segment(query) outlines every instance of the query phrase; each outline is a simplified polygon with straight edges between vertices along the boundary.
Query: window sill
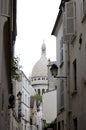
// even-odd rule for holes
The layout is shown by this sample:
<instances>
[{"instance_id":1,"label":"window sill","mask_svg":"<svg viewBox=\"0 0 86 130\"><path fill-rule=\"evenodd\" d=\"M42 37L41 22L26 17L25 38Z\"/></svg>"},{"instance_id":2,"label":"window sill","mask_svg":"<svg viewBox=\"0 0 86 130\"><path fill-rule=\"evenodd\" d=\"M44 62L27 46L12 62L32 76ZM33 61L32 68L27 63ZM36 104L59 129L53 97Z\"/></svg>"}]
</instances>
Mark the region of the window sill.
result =
<instances>
[{"instance_id":1,"label":"window sill","mask_svg":"<svg viewBox=\"0 0 86 130\"><path fill-rule=\"evenodd\" d=\"M69 114L73 112L72 111L70 108L68 112Z\"/></svg>"},{"instance_id":2,"label":"window sill","mask_svg":"<svg viewBox=\"0 0 86 130\"><path fill-rule=\"evenodd\" d=\"M63 65L64 61L61 61L60 65L60 69Z\"/></svg>"},{"instance_id":3,"label":"window sill","mask_svg":"<svg viewBox=\"0 0 86 130\"><path fill-rule=\"evenodd\" d=\"M70 42L71 42L72 45L75 39L76 39L76 35L72 35L71 38Z\"/></svg>"},{"instance_id":4,"label":"window sill","mask_svg":"<svg viewBox=\"0 0 86 130\"><path fill-rule=\"evenodd\" d=\"M60 109L61 113L64 109L64 106L61 106Z\"/></svg>"},{"instance_id":5,"label":"window sill","mask_svg":"<svg viewBox=\"0 0 86 130\"><path fill-rule=\"evenodd\" d=\"M86 18L86 12L85 12L82 18L82 22L81 20L82 24L85 20Z\"/></svg>"},{"instance_id":6,"label":"window sill","mask_svg":"<svg viewBox=\"0 0 86 130\"><path fill-rule=\"evenodd\" d=\"M58 113L57 111L57 116L59 116L64 110L64 106L60 107Z\"/></svg>"}]
</instances>

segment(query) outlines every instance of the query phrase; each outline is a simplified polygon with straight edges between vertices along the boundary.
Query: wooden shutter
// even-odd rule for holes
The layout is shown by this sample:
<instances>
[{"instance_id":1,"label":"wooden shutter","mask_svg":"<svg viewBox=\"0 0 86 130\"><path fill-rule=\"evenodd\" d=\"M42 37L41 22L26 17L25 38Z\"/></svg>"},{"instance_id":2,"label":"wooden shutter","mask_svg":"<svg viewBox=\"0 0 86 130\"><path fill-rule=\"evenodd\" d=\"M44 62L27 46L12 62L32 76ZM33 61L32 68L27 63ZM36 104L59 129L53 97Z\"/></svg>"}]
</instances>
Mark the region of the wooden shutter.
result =
<instances>
[{"instance_id":1,"label":"wooden shutter","mask_svg":"<svg viewBox=\"0 0 86 130\"><path fill-rule=\"evenodd\" d=\"M63 35L66 36L66 16L65 18L66 13L64 11L63 16Z\"/></svg>"},{"instance_id":2,"label":"wooden shutter","mask_svg":"<svg viewBox=\"0 0 86 130\"><path fill-rule=\"evenodd\" d=\"M64 63L63 62L63 36L60 41L60 64Z\"/></svg>"},{"instance_id":3,"label":"wooden shutter","mask_svg":"<svg viewBox=\"0 0 86 130\"><path fill-rule=\"evenodd\" d=\"M66 29L66 35L74 35L75 33L75 2L66 2L65 7L65 11L66 15L65 13L66 17L66 26L67 24Z\"/></svg>"},{"instance_id":4,"label":"wooden shutter","mask_svg":"<svg viewBox=\"0 0 86 130\"><path fill-rule=\"evenodd\" d=\"M83 0L83 6L84 16L86 13L86 0Z\"/></svg>"},{"instance_id":5,"label":"wooden shutter","mask_svg":"<svg viewBox=\"0 0 86 130\"><path fill-rule=\"evenodd\" d=\"M63 39L64 43L67 43L67 34L66 30L67 26L66 17L66 13L64 11L63 16Z\"/></svg>"},{"instance_id":6,"label":"wooden shutter","mask_svg":"<svg viewBox=\"0 0 86 130\"><path fill-rule=\"evenodd\" d=\"M9 11L9 0L1 0L1 14L4 15L8 15Z\"/></svg>"},{"instance_id":7,"label":"wooden shutter","mask_svg":"<svg viewBox=\"0 0 86 130\"><path fill-rule=\"evenodd\" d=\"M81 21L83 22L86 17L86 0L81 0Z\"/></svg>"},{"instance_id":8,"label":"wooden shutter","mask_svg":"<svg viewBox=\"0 0 86 130\"><path fill-rule=\"evenodd\" d=\"M64 105L64 80L61 80L60 83L60 98L61 96L60 103L60 107L63 107Z\"/></svg>"}]
</instances>

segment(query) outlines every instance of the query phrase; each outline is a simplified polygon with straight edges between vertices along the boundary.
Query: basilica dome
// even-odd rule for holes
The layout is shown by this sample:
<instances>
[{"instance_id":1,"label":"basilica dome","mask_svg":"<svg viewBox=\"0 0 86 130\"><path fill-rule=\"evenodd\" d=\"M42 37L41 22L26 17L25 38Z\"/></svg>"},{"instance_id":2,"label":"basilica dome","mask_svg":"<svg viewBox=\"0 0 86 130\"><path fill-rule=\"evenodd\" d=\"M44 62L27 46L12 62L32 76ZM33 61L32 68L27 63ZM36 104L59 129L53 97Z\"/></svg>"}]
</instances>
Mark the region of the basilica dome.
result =
<instances>
[{"instance_id":1,"label":"basilica dome","mask_svg":"<svg viewBox=\"0 0 86 130\"><path fill-rule=\"evenodd\" d=\"M43 44L41 49L42 51L42 53L41 57L34 66L32 72L32 77L43 76L47 76L47 67L48 61L46 57L46 47L44 43Z\"/></svg>"},{"instance_id":2,"label":"basilica dome","mask_svg":"<svg viewBox=\"0 0 86 130\"><path fill-rule=\"evenodd\" d=\"M47 69L48 61L46 57L46 47L44 43L43 42L41 49L41 58L37 61L32 70L31 79L31 84L34 88L37 93L42 94L46 91L47 91L48 87L48 78Z\"/></svg>"}]
</instances>

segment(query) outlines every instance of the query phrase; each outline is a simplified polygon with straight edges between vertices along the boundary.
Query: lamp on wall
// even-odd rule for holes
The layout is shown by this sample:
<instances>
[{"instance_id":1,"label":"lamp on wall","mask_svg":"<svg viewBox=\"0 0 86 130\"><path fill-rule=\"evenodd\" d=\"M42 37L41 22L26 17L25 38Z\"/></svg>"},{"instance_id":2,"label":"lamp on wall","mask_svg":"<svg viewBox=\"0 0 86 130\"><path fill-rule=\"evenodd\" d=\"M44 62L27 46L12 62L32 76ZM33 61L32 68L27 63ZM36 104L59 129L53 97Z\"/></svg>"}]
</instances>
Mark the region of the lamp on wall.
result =
<instances>
[{"instance_id":1,"label":"lamp on wall","mask_svg":"<svg viewBox=\"0 0 86 130\"><path fill-rule=\"evenodd\" d=\"M22 93L19 91L17 95L19 101L21 99Z\"/></svg>"},{"instance_id":2,"label":"lamp on wall","mask_svg":"<svg viewBox=\"0 0 86 130\"><path fill-rule=\"evenodd\" d=\"M66 79L68 77L64 76L57 76L58 74L58 68L56 64L52 64L54 65L51 65L50 72L51 70L51 75L55 77L53 78L62 78Z\"/></svg>"},{"instance_id":3,"label":"lamp on wall","mask_svg":"<svg viewBox=\"0 0 86 130\"><path fill-rule=\"evenodd\" d=\"M53 64L53 66L52 64L50 69L52 76L56 77L58 73L58 69L57 65Z\"/></svg>"}]
</instances>

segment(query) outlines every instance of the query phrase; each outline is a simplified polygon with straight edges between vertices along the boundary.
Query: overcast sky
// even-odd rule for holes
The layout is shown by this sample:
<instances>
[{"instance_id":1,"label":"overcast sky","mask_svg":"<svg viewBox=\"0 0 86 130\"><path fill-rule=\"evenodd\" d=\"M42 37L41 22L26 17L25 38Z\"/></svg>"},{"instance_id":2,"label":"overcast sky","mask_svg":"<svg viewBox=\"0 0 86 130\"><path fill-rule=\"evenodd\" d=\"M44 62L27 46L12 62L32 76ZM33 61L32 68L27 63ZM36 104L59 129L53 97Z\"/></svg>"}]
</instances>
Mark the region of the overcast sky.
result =
<instances>
[{"instance_id":1,"label":"overcast sky","mask_svg":"<svg viewBox=\"0 0 86 130\"><path fill-rule=\"evenodd\" d=\"M56 60L56 38L53 36L51 36L51 33L54 26L59 9L60 1L62 0L17 0L17 37L15 47L15 52L18 57L20 57L20 65L22 65L22 69L24 73L25 73L28 78L31 73L32 69L35 63L40 59L41 55L41 48L43 41L43 39L46 45L46 56L49 60L49 57L52 61L55 60Z\"/></svg>"}]
</instances>

